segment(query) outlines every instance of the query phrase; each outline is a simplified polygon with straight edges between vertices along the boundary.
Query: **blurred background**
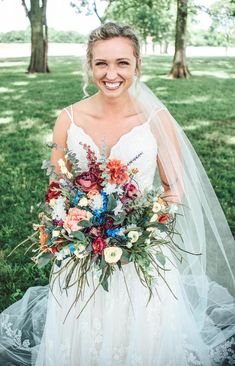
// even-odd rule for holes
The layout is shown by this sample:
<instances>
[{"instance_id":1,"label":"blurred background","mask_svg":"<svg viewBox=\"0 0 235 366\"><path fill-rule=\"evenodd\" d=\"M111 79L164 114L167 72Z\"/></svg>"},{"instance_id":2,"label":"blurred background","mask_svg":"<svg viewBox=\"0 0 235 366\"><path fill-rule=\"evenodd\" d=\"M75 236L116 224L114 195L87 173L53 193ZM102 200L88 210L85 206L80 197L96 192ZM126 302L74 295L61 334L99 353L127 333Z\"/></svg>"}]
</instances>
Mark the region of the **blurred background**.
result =
<instances>
[{"instance_id":1,"label":"blurred background","mask_svg":"<svg viewBox=\"0 0 235 366\"><path fill-rule=\"evenodd\" d=\"M141 78L165 104L182 127L192 143L205 168L225 213L233 233L235 233L235 174L234 170L235 130L235 0L81 0L0 0L0 131L1 135L0 164L1 168L0 189L1 193L0 208L0 310L22 297L25 290L30 286L48 284L49 265L45 270L39 270L30 259L33 253L26 252L27 244L8 256L13 247L32 233L32 223L37 222L38 202L43 201L48 182L41 168L42 160L49 158L50 152L45 143L51 140L53 126L57 116L64 107L76 102L82 98L83 72L87 38L90 31L104 22L113 21L131 25L138 34L141 40L143 64ZM94 86L90 85L88 89L90 94L95 92Z\"/></svg>"}]
</instances>

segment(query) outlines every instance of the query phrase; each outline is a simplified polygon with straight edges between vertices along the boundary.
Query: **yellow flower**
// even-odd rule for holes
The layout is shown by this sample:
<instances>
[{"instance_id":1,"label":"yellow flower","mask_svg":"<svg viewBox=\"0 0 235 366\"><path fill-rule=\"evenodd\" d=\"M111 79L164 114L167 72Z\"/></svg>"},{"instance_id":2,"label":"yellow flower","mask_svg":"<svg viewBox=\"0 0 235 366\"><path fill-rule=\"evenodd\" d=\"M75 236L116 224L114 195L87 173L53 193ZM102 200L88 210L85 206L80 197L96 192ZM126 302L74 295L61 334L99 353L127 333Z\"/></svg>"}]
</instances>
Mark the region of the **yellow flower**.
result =
<instances>
[{"instance_id":1,"label":"yellow flower","mask_svg":"<svg viewBox=\"0 0 235 366\"><path fill-rule=\"evenodd\" d=\"M118 247L108 247L104 249L104 257L106 262L111 264L113 263L117 263L120 259L122 255L122 249Z\"/></svg>"},{"instance_id":2,"label":"yellow flower","mask_svg":"<svg viewBox=\"0 0 235 366\"><path fill-rule=\"evenodd\" d=\"M127 236L128 236L131 242L131 243L135 243L139 238L141 234L137 231L130 231Z\"/></svg>"}]
</instances>

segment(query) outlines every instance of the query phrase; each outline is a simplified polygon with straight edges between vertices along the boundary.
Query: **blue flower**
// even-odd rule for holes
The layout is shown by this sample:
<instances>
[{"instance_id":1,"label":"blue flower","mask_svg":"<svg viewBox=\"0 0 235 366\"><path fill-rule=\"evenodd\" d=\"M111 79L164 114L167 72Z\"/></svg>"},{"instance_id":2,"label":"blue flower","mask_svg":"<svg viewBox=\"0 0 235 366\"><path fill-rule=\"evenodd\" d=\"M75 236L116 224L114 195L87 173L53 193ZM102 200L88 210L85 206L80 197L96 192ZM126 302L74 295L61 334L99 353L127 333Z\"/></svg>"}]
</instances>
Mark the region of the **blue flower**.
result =
<instances>
[{"instance_id":1,"label":"blue flower","mask_svg":"<svg viewBox=\"0 0 235 366\"><path fill-rule=\"evenodd\" d=\"M120 228L116 228L114 229L108 229L106 232L108 236L113 237L117 236L119 234L120 230Z\"/></svg>"},{"instance_id":2,"label":"blue flower","mask_svg":"<svg viewBox=\"0 0 235 366\"><path fill-rule=\"evenodd\" d=\"M75 248L73 244L71 243L69 243L68 246L70 250L72 253L75 252L76 249Z\"/></svg>"},{"instance_id":3,"label":"blue flower","mask_svg":"<svg viewBox=\"0 0 235 366\"><path fill-rule=\"evenodd\" d=\"M75 206L77 205L79 200L80 200L80 198L82 195L83 194L79 191L77 191L76 194L73 199L72 202Z\"/></svg>"}]
</instances>

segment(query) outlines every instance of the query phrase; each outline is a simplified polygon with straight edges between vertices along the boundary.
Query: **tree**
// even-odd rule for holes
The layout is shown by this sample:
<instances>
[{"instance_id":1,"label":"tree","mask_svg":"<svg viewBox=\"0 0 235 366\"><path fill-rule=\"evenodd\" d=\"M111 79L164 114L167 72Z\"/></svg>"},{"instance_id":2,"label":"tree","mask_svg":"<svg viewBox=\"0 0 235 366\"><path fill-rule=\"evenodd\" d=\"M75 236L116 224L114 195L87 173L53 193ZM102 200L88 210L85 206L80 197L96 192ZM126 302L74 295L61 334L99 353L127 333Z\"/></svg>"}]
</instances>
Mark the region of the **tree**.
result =
<instances>
[{"instance_id":1,"label":"tree","mask_svg":"<svg viewBox=\"0 0 235 366\"><path fill-rule=\"evenodd\" d=\"M44 73L49 72L48 61L48 31L46 15L47 0L30 0L30 10L27 6L25 0L22 0L22 4L25 10L26 14L29 19L31 27L31 52L30 63L28 67L28 73Z\"/></svg>"},{"instance_id":2,"label":"tree","mask_svg":"<svg viewBox=\"0 0 235 366\"><path fill-rule=\"evenodd\" d=\"M97 1L95 0L78 0L74 1L71 1L70 4L74 9L75 7L76 12L79 14L85 11L86 13L86 15L91 15L94 13L98 18L101 24L104 23L104 17L99 14L97 6ZM108 0L102 0L104 1L109 2Z\"/></svg>"},{"instance_id":3,"label":"tree","mask_svg":"<svg viewBox=\"0 0 235 366\"><path fill-rule=\"evenodd\" d=\"M117 0L113 1L110 1L108 6L105 12L105 19L110 20L115 20L123 22L128 24L132 26L139 34L144 42L146 43L147 37L151 35L153 43L158 43L162 44L165 42L169 42L172 33L170 29L172 22L172 12L169 10L172 4L172 0L166 0L163 2L159 0L147 0L143 2L142 0L129 0L128 2L125 0Z\"/></svg>"},{"instance_id":4,"label":"tree","mask_svg":"<svg viewBox=\"0 0 235 366\"><path fill-rule=\"evenodd\" d=\"M227 0L219 0L212 4L212 5L208 11L208 12L212 19L211 31L216 32L216 31L223 35L224 40L223 42L227 52L232 37L234 36L235 32L235 0L234 2Z\"/></svg>"},{"instance_id":5,"label":"tree","mask_svg":"<svg viewBox=\"0 0 235 366\"><path fill-rule=\"evenodd\" d=\"M177 0L177 17L176 21L175 44L175 51L173 60L173 64L169 76L171 78L189 78L191 75L186 63L186 35L187 27L188 5L188 0Z\"/></svg>"}]
</instances>

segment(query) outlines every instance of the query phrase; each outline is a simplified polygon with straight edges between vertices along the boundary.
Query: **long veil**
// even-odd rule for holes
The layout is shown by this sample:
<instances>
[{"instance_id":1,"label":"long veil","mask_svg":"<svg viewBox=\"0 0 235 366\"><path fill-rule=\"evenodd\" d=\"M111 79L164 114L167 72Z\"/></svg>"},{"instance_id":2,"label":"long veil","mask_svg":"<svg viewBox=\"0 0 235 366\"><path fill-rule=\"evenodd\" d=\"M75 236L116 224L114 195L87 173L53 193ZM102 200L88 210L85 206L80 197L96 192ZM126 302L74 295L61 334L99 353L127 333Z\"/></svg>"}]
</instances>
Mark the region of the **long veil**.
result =
<instances>
[{"instance_id":1,"label":"long veil","mask_svg":"<svg viewBox=\"0 0 235 366\"><path fill-rule=\"evenodd\" d=\"M185 250L183 263L177 262L187 296L190 301L191 307L206 343L214 347L235 334L235 305L234 301L235 287L234 275L235 271L235 243L223 211L203 166L190 142L182 129L164 105L145 84L136 80L130 88L130 94L139 102L150 121L151 129L158 147L158 164L161 168L161 176L156 168L155 185L163 184L167 194L171 195L173 201L180 202L180 216L177 223L177 228L180 235L175 239L179 246ZM193 255L186 252L191 252L200 255Z\"/></svg>"}]
</instances>

